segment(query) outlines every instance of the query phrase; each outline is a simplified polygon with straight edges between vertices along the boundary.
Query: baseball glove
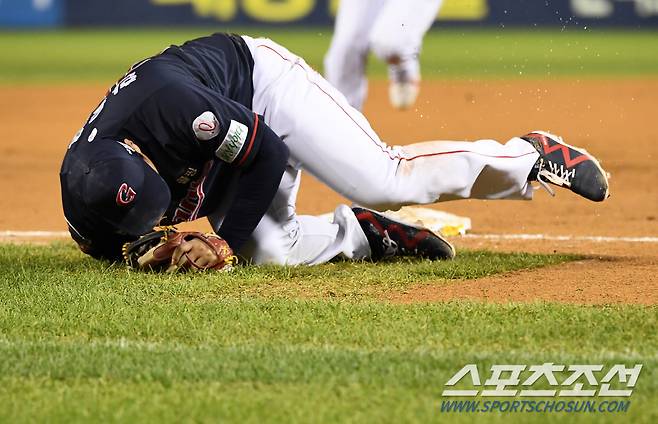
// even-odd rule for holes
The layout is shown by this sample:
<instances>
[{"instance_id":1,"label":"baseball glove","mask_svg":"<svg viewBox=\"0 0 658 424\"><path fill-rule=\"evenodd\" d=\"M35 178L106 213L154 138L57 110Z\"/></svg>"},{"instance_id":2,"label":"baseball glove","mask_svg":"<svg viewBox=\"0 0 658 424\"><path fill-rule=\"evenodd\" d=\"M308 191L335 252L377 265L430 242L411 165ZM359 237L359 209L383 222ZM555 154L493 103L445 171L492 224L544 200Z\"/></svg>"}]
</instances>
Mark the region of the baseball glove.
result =
<instances>
[{"instance_id":1,"label":"baseball glove","mask_svg":"<svg viewBox=\"0 0 658 424\"><path fill-rule=\"evenodd\" d=\"M199 232L180 232L172 227L165 227L144 235L137 240L123 245L122 252L124 260L128 267L137 270L145 270L174 272L187 269L200 270L205 270L209 269L227 271L231 269L237 262L237 258L225 240L213 233L204 234ZM183 253L177 263L172 263L175 251L183 243L194 239L200 240L217 256L217 260L210 266L201 267L196 264L188 257L187 253Z\"/></svg>"}]
</instances>

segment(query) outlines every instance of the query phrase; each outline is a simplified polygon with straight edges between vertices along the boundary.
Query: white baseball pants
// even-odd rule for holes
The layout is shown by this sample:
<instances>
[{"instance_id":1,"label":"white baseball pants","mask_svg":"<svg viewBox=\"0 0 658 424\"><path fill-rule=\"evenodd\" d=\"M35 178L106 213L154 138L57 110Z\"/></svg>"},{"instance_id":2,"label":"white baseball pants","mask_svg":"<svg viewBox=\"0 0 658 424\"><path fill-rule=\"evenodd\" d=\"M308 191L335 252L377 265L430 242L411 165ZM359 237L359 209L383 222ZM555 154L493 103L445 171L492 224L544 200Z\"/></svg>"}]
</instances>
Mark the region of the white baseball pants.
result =
<instances>
[{"instance_id":1,"label":"white baseball pants","mask_svg":"<svg viewBox=\"0 0 658 424\"><path fill-rule=\"evenodd\" d=\"M394 57L399 61L398 65L411 80L420 80L420 70L418 58L422 44L422 38L434 21L443 0L342 0L339 5L332 41L324 62L326 79L345 95L351 105L360 110L367 95L366 65L368 54L371 50L380 60L387 61Z\"/></svg>"},{"instance_id":2,"label":"white baseball pants","mask_svg":"<svg viewBox=\"0 0 658 424\"><path fill-rule=\"evenodd\" d=\"M526 180L539 155L528 142L514 137L504 145L490 139L475 142L435 141L391 147L382 142L362 114L350 106L343 95L306 64L304 60L268 39L254 39L244 36L255 61L253 108L290 148L289 165L270 208L254 232L242 254L252 259L254 263L299 264L319 264L340 255L350 258L365 258L371 253L366 238L350 208L343 204L335 210L333 224L319 217L296 215L295 204L302 170L307 171L337 192L360 205L381 210L398 208L404 205L433 203L439 201L468 198L493 199L531 199L533 190ZM221 219L211 217L211 222L216 229Z\"/></svg>"}]
</instances>

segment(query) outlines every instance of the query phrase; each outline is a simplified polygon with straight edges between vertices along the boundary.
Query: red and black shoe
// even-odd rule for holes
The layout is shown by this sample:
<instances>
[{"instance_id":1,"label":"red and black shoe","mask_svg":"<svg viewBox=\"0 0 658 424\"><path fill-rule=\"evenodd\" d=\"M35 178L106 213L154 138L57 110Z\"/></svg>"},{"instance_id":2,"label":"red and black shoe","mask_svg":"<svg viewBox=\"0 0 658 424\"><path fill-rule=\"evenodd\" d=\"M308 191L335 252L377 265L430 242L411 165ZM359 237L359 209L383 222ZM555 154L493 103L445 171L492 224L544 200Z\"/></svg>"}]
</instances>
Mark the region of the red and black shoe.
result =
<instances>
[{"instance_id":1,"label":"red and black shoe","mask_svg":"<svg viewBox=\"0 0 658 424\"><path fill-rule=\"evenodd\" d=\"M354 206L353 210L368 240L371 250L371 259L378 260L394 256L411 256L432 259L452 259L455 255L455 250L453 246L439 235L426 228L421 228L399 222L388 218L377 212Z\"/></svg>"},{"instance_id":2,"label":"red and black shoe","mask_svg":"<svg viewBox=\"0 0 658 424\"><path fill-rule=\"evenodd\" d=\"M547 182L561 187L568 188L573 192L590 200L600 202L609 197L608 175L603 169L597 160L585 150L567 144L559 137L543 131L535 131L520 138L530 142L538 152L540 156L529 176L528 181L537 181L554 196L553 190L548 186Z\"/></svg>"}]
</instances>

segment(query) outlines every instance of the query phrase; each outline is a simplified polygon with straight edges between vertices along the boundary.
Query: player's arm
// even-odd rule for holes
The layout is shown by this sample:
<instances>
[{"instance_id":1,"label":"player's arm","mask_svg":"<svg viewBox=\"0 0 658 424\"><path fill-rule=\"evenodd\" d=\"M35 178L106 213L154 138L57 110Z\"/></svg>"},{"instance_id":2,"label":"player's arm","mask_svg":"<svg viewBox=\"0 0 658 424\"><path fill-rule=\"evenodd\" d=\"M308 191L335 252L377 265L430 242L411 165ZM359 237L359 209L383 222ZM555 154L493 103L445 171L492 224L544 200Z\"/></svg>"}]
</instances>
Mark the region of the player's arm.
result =
<instances>
[{"instance_id":1,"label":"player's arm","mask_svg":"<svg viewBox=\"0 0 658 424\"><path fill-rule=\"evenodd\" d=\"M276 193L288 160L289 154L288 148L274 132L263 121L262 117L232 100L210 94L214 96L209 98L212 107L194 119L192 128L201 148L209 149L213 157L241 170L234 199L217 233L221 237L226 240L234 251L239 251L252 233L266 212ZM216 128L218 124L220 131L204 145L204 139L214 132L203 130Z\"/></svg>"},{"instance_id":2,"label":"player's arm","mask_svg":"<svg viewBox=\"0 0 658 424\"><path fill-rule=\"evenodd\" d=\"M256 227L266 212L276 193L288 160L289 152L287 147L271 129L263 124L260 130L262 139L259 144L259 148L241 174L234 200L218 232L221 237L225 239L235 251L239 251Z\"/></svg>"},{"instance_id":3,"label":"player's arm","mask_svg":"<svg viewBox=\"0 0 658 424\"><path fill-rule=\"evenodd\" d=\"M240 170L238 190L218 232L235 251L239 250L261 220L275 195L287 163L289 153L287 147L275 133L263 122L263 118L242 105L222 96L203 86L171 86L159 96L158 107L167 109L165 116L171 117L169 130L174 132L179 140L190 140L194 150L207 159L219 160Z\"/></svg>"},{"instance_id":4,"label":"player's arm","mask_svg":"<svg viewBox=\"0 0 658 424\"><path fill-rule=\"evenodd\" d=\"M262 118L246 107L213 91L209 88L196 83L183 82L165 86L152 96L139 110L152 135L170 155L188 159L220 160L236 168L246 168L258 153L264 132ZM154 125L151 121L155 121L159 125Z\"/></svg>"}]
</instances>

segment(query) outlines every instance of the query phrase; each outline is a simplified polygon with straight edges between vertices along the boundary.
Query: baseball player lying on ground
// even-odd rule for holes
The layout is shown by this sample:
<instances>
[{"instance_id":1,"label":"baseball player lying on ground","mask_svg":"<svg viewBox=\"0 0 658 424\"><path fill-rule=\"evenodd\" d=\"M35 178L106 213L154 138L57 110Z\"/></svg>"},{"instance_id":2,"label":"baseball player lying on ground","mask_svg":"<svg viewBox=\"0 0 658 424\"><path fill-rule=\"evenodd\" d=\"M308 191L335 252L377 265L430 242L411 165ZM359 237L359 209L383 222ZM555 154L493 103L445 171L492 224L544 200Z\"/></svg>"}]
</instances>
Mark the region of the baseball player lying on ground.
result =
<instances>
[{"instance_id":1,"label":"baseball player lying on ground","mask_svg":"<svg viewBox=\"0 0 658 424\"><path fill-rule=\"evenodd\" d=\"M63 206L71 235L84 252L98 258L125 260L134 267L219 269L233 264L235 251L253 264L319 264L337 257L378 260L393 255L411 255L435 259L453 258L455 250L440 235L390 220L375 211L463 198L494 199L531 199L534 189L529 182L536 181L552 192L548 183L567 188L593 202L608 198L607 176L593 156L564 143L557 136L537 131L501 144L490 139L475 142L433 141L403 146L389 146L382 142L361 113L350 106L345 98L300 58L271 40L224 34L217 34L167 48L163 53L135 64L110 90L69 145L60 172ZM296 215L295 206L302 168L361 207L337 206L332 223L320 217ZM166 226L207 216L216 234L178 233L169 228L153 233L154 226Z\"/></svg>"}]
</instances>

